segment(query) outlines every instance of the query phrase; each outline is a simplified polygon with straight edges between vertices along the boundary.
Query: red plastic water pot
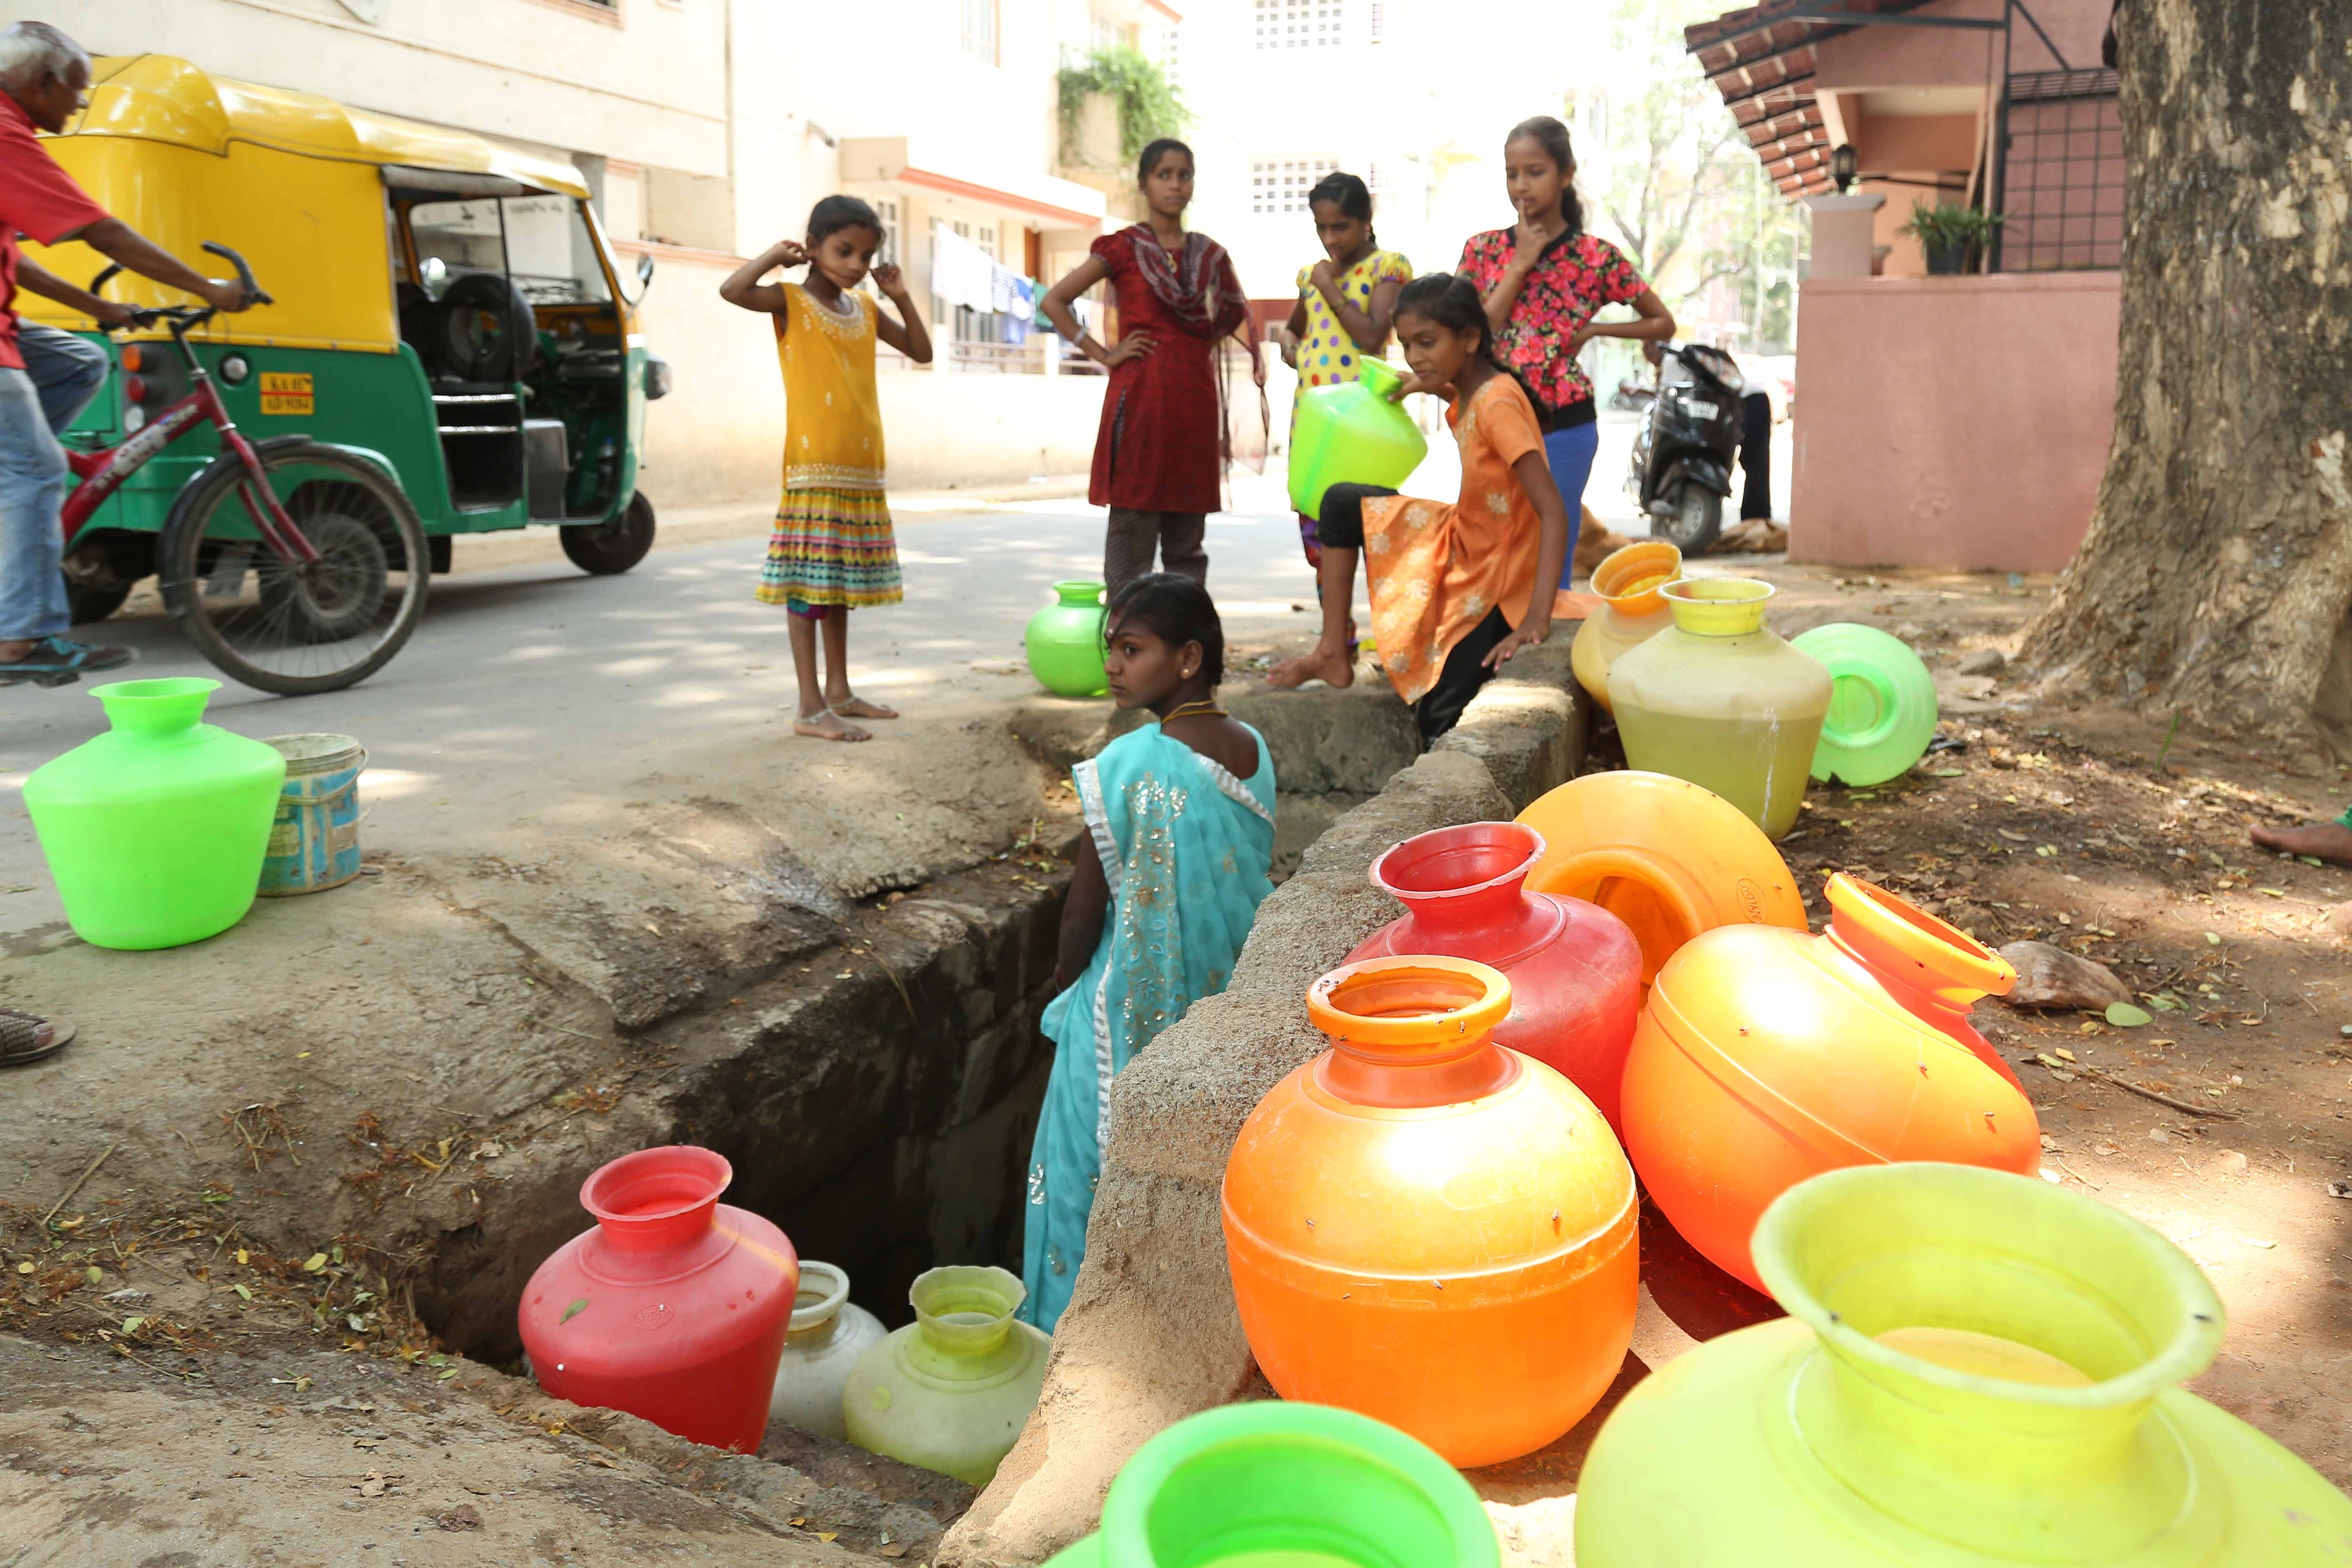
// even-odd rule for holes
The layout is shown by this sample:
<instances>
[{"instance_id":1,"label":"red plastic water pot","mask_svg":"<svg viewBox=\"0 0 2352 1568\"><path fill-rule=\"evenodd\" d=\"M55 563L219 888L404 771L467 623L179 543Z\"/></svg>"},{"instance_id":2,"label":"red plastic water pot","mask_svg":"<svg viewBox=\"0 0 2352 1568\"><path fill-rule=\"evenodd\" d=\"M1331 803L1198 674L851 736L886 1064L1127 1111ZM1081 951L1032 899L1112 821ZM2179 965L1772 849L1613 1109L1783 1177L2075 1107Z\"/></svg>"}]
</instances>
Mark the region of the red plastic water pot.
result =
<instances>
[{"instance_id":1,"label":"red plastic water pot","mask_svg":"<svg viewBox=\"0 0 2352 1568\"><path fill-rule=\"evenodd\" d=\"M1408 913L1376 932L1347 956L1349 963L1380 957L1433 954L1474 960L1501 971L1509 978L1514 1006L1493 1036L1495 1043L1533 1057L1571 1079L1617 1128L1622 1069L1642 1005L1642 951L1630 928L1616 916L1580 898L1527 890L1525 880L1548 850L1535 829L1515 822L1486 822L1425 832L1391 847L1370 868L1371 882L1403 903Z\"/></svg>"},{"instance_id":2,"label":"red plastic water pot","mask_svg":"<svg viewBox=\"0 0 2352 1568\"><path fill-rule=\"evenodd\" d=\"M731 1164L715 1152L693 1146L663 1146L631 1153L598 1168L583 1185L580 1201L598 1223L549 1256L526 1286L518 1314L521 1337L540 1385L550 1394L583 1405L625 1411L693 1441L748 1453L761 1442L798 1281L798 1258L786 1235L762 1217L716 1201L731 1182Z\"/></svg>"}]
</instances>

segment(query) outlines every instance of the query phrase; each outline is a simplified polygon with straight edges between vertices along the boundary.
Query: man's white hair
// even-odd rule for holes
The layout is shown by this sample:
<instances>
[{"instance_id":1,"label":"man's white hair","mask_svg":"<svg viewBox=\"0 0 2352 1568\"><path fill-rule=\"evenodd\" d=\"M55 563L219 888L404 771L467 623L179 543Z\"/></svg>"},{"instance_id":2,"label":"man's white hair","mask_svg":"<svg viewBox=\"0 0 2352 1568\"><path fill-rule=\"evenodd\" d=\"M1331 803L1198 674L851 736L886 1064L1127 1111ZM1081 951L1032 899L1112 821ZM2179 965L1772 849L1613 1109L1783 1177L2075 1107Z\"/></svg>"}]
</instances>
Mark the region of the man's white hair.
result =
<instances>
[{"instance_id":1,"label":"man's white hair","mask_svg":"<svg viewBox=\"0 0 2352 1568\"><path fill-rule=\"evenodd\" d=\"M19 21L0 31L0 82L12 83L37 81L43 77L67 78L78 64L86 68L90 60L87 51L68 35L47 24L36 21Z\"/></svg>"}]
</instances>

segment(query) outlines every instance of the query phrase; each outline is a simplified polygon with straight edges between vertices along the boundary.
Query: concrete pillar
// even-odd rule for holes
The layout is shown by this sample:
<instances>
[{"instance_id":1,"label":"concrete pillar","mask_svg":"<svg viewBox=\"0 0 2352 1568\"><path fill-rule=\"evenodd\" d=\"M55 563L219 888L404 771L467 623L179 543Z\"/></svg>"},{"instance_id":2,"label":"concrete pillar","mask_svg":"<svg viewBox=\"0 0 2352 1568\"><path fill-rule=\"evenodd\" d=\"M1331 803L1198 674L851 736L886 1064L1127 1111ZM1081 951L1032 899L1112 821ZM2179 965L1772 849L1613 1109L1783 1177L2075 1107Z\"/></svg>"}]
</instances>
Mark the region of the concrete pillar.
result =
<instances>
[{"instance_id":1,"label":"concrete pillar","mask_svg":"<svg viewBox=\"0 0 2352 1568\"><path fill-rule=\"evenodd\" d=\"M1804 203L1812 215L1810 278L1870 277L1873 273L1875 213L1885 205L1885 195L1875 192L1808 196Z\"/></svg>"}]
</instances>

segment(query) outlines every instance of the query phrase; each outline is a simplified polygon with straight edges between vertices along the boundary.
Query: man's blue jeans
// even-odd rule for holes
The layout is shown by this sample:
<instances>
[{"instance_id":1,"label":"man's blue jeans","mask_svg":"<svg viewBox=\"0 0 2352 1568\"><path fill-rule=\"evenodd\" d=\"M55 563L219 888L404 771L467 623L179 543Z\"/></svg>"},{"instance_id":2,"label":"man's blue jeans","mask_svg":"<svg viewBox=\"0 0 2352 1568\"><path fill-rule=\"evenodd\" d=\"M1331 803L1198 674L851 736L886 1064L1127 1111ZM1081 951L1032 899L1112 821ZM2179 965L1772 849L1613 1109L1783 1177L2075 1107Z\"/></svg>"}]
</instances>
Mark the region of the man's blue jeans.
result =
<instances>
[{"instance_id":1,"label":"man's blue jeans","mask_svg":"<svg viewBox=\"0 0 2352 1568\"><path fill-rule=\"evenodd\" d=\"M68 469L55 433L70 424L103 384L110 359L98 344L61 331L20 321L17 339L26 369L0 367L0 640L34 640L66 632L71 616L61 572L62 541L59 513Z\"/></svg>"}]
</instances>

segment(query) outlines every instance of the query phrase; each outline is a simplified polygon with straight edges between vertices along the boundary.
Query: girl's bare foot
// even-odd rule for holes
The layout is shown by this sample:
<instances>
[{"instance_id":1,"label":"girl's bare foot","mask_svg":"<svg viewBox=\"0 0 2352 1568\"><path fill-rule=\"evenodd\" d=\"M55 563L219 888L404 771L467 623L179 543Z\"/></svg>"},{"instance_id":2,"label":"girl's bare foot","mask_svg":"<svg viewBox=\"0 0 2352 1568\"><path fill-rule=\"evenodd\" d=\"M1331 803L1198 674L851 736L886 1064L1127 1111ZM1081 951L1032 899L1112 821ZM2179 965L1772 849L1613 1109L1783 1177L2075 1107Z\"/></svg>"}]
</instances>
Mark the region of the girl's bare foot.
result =
<instances>
[{"instance_id":1,"label":"girl's bare foot","mask_svg":"<svg viewBox=\"0 0 2352 1568\"><path fill-rule=\"evenodd\" d=\"M2352 866L2352 828L2337 821L2290 829L2252 828L2249 837L2257 847L2280 852L2309 857L2339 865Z\"/></svg>"},{"instance_id":2,"label":"girl's bare foot","mask_svg":"<svg viewBox=\"0 0 2352 1568\"><path fill-rule=\"evenodd\" d=\"M1353 662L1344 647L1325 647L1319 644L1313 651L1281 662L1275 666L1266 678L1269 685L1280 689L1293 689L1313 679L1320 679L1332 688L1343 688L1352 685L1355 676Z\"/></svg>"},{"instance_id":3,"label":"girl's bare foot","mask_svg":"<svg viewBox=\"0 0 2352 1568\"><path fill-rule=\"evenodd\" d=\"M869 732L845 721L828 707L797 718L793 726L795 736L841 742L861 742L872 739Z\"/></svg>"},{"instance_id":4,"label":"girl's bare foot","mask_svg":"<svg viewBox=\"0 0 2352 1568\"><path fill-rule=\"evenodd\" d=\"M901 715L894 709L875 703L852 694L845 694L838 699L828 698L828 706L834 713L842 717L880 721L894 720Z\"/></svg>"}]
</instances>

